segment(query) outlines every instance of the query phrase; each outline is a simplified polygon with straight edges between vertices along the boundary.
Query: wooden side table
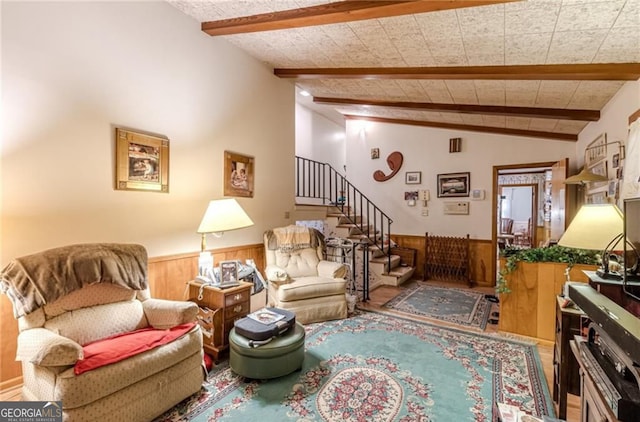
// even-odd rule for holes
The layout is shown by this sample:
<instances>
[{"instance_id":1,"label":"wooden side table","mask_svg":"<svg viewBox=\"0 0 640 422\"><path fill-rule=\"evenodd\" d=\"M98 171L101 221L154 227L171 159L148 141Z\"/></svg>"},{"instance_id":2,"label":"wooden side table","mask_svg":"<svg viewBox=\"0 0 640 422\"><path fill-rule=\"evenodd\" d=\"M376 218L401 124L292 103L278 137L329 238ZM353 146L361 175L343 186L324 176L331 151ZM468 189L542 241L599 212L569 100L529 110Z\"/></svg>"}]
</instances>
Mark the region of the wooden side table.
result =
<instances>
[{"instance_id":1,"label":"wooden side table","mask_svg":"<svg viewBox=\"0 0 640 422\"><path fill-rule=\"evenodd\" d=\"M561 420L566 418L567 404L567 394L580 395L580 387L579 366L577 361L570 349L569 341L574 339L574 336L580 335L580 326L581 318L584 314L581 310L574 307L561 307L564 301L563 297L557 296L556 309L556 330L553 361L554 367L553 398L558 407L558 416Z\"/></svg>"},{"instance_id":2,"label":"wooden side table","mask_svg":"<svg viewBox=\"0 0 640 422\"><path fill-rule=\"evenodd\" d=\"M194 281L189 281L189 300L198 304L200 308L198 320L203 332L203 345L205 352L211 355L214 361L218 361L220 356L228 347L229 332L233 327L235 321L247 315L250 311L251 283L240 282L240 286L222 289L208 285L203 286L201 300L199 295L202 284Z\"/></svg>"}]
</instances>

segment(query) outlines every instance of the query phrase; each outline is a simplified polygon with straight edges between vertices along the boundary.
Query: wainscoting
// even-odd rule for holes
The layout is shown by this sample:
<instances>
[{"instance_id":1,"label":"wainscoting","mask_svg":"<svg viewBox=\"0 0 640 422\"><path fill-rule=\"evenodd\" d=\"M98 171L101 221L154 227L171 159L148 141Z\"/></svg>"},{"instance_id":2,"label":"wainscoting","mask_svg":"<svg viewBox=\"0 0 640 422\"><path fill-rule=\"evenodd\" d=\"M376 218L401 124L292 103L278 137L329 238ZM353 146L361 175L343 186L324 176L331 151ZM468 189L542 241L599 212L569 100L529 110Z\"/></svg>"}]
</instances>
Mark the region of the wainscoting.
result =
<instances>
[{"instance_id":1,"label":"wainscoting","mask_svg":"<svg viewBox=\"0 0 640 422\"><path fill-rule=\"evenodd\" d=\"M152 296L157 298L179 300L186 300L186 283L194 279L197 273L197 263L199 253L195 252L168 256L149 258L149 280ZM15 361L16 341L18 330L17 321L13 318L12 307L10 302L5 295L0 295L0 390L4 390L22 383L20 363ZM492 286L493 282L489 273L490 263L493 253L490 240L470 240L472 268L472 279L479 286ZM216 249L211 250L215 262L240 259L243 263L246 259L253 259L260 271L264 274L265 259L264 247L262 243L256 244ZM401 247L413 248L417 250L416 278L422 278L424 267L424 256L425 240L424 236L392 235L393 240Z\"/></svg>"},{"instance_id":2,"label":"wainscoting","mask_svg":"<svg viewBox=\"0 0 640 422\"><path fill-rule=\"evenodd\" d=\"M491 261L494 257L491 241L489 240L470 239L471 278L476 286L489 287L494 285L494 280L490 273L491 265ZM412 235L392 235L391 238L401 247L412 248L417 250L416 270L413 277L422 279L424 273L425 253L425 237Z\"/></svg>"}]
</instances>

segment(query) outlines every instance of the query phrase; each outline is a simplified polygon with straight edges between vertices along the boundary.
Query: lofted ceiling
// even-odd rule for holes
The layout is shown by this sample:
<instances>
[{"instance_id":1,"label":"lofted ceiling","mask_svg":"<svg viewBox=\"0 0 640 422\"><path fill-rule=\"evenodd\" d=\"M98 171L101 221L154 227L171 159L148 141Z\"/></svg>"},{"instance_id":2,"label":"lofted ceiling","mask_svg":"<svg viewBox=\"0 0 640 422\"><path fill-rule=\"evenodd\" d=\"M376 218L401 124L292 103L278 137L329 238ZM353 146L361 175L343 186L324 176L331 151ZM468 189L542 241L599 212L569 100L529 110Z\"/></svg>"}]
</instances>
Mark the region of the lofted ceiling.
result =
<instances>
[{"instance_id":1,"label":"lofted ceiling","mask_svg":"<svg viewBox=\"0 0 640 422\"><path fill-rule=\"evenodd\" d=\"M354 1L306 0L166 0L173 6L198 21L203 31L212 36L224 38L274 69L275 76L292 80L299 89L309 92L316 109L332 113L338 112L346 118L366 118L378 121L574 141L588 122L599 120L600 111L625 82L640 79L640 0L464 0Z\"/></svg>"}]
</instances>

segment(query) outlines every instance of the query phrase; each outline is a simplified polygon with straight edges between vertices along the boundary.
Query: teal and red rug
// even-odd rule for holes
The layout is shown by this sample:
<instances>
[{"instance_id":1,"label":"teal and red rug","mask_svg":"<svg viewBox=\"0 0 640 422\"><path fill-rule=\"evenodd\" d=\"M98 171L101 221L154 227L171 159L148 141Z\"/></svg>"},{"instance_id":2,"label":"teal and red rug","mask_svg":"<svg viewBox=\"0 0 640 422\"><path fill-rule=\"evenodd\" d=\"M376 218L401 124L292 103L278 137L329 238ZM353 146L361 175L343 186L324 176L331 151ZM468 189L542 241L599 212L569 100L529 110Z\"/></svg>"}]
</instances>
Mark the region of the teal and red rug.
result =
<instances>
[{"instance_id":1,"label":"teal and red rug","mask_svg":"<svg viewBox=\"0 0 640 422\"><path fill-rule=\"evenodd\" d=\"M462 326L484 330L488 320L492 304L486 299L484 294L470 290L436 286L424 284L416 284L405 289L395 297L383 305L383 307L392 310L437 320Z\"/></svg>"},{"instance_id":2,"label":"teal and red rug","mask_svg":"<svg viewBox=\"0 0 640 422\"><path fill-rule=\"evenodd\" d=\"M338 421L342 422L359 421L498 421L497 403L502 402L518 406L534 416L553 415L553 408L535 345L409 320L385 313L359 311L348 319L307 325L306 354L302 369L287 376L267 381L247 380L233 373L225 362L212 371L200 392L186 400L158 419L162 421Z\"/></svg>"}]
</instances>

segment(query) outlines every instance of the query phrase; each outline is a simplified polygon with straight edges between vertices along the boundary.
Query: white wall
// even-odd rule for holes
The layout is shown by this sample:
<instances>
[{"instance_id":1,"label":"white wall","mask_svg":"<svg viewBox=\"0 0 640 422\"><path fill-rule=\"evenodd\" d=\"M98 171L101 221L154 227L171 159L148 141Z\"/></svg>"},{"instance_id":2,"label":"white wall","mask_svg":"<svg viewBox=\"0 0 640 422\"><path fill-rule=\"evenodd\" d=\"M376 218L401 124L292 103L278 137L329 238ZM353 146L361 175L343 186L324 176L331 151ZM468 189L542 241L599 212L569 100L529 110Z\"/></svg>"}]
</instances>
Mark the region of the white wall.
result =
<instances>
[{"instance_id":1,"label":"white wall","mask_svg":"<svg viewBox=\"0 0 640 422\"><path fill-rule=\"evenodd\" d=\"M628 119L631 114L640 108L640 80L636 81L626 82L611 100L605 106L601 112L601 117L599 121L589 123L579 135L576 150L579 151L578 156L577 168L583 167L584 162L584 149L597 137L603 133L607 133L607 142L618 141L626 142L628 135ZM640 160L640 156L635 158Z\"/></svg>"},{"instance_id":2,"label":"white wall","mask_svg":"<svg viewBox=\"0 0 640 422\"><path fill-rule=\"evenodd\" d=\"M345 125L341 126L321 115L300 104L296 104L296 155L306 158L329 164L339 173L344 174L344 167L346 163L345 134Z\"/></svg>"},{"instance_id":3,"label":"white wall","mask_svg":"<svg viewBox=\"0 0 640 422\"><path fill-rule=\"evenodd\" d=\"M349 179L393 219L392 234L423 235L426 231L436 235L463 236L467 234L476 239L490 239L492 219L492 166L499 165L553 161L568 157L572 162L575 158L575 144L571 142L488 134L353 120L347 120L347 166ZM471 188L486 190L485 200L474 201L469 198L437 198L436 181L438 173L470 172ZM399 173L393 179L383 182L375 182L372 176L375 170L381 170L386 174L390 173L385 158L394 151L400 151L404 157L404 163ZM404 191L428 189L432 195L428 205L428 216L422 216L420 204L410 208L404 200ZM470 201L470 215L443 215L444 201ZM422 185L405 185L405 175L406 171L422 171ZM461 137L463 141L462 152L449 154L449 138ZM380 159L370 160L370 148L380 147Z\"/></svg>"},{"instance_id":4,"label":"white wall","mask_svg":"<svg viewBox=\"0 0 640 422\"><path fill-rule=\"evenodd\" d=\"M238 199L256 224L250 228L228 233L221 239L209 239L210 248L260 242L264 229L288 223L283 213L293 208L294 84L276 78L268 68L225 41L202 33L199 24L164 2L2 2L2 116L3 122L1 160L1 261L3 265L12 258L51 247L80 242L139 242L146 246L150 256L198 251L200 238L195 232L209 200L222 196L223 150L255 156L255 197ZM170 194L114 190L114 128L118 126L159 134L170 138Z\"/></svg>"}]
</instances>

